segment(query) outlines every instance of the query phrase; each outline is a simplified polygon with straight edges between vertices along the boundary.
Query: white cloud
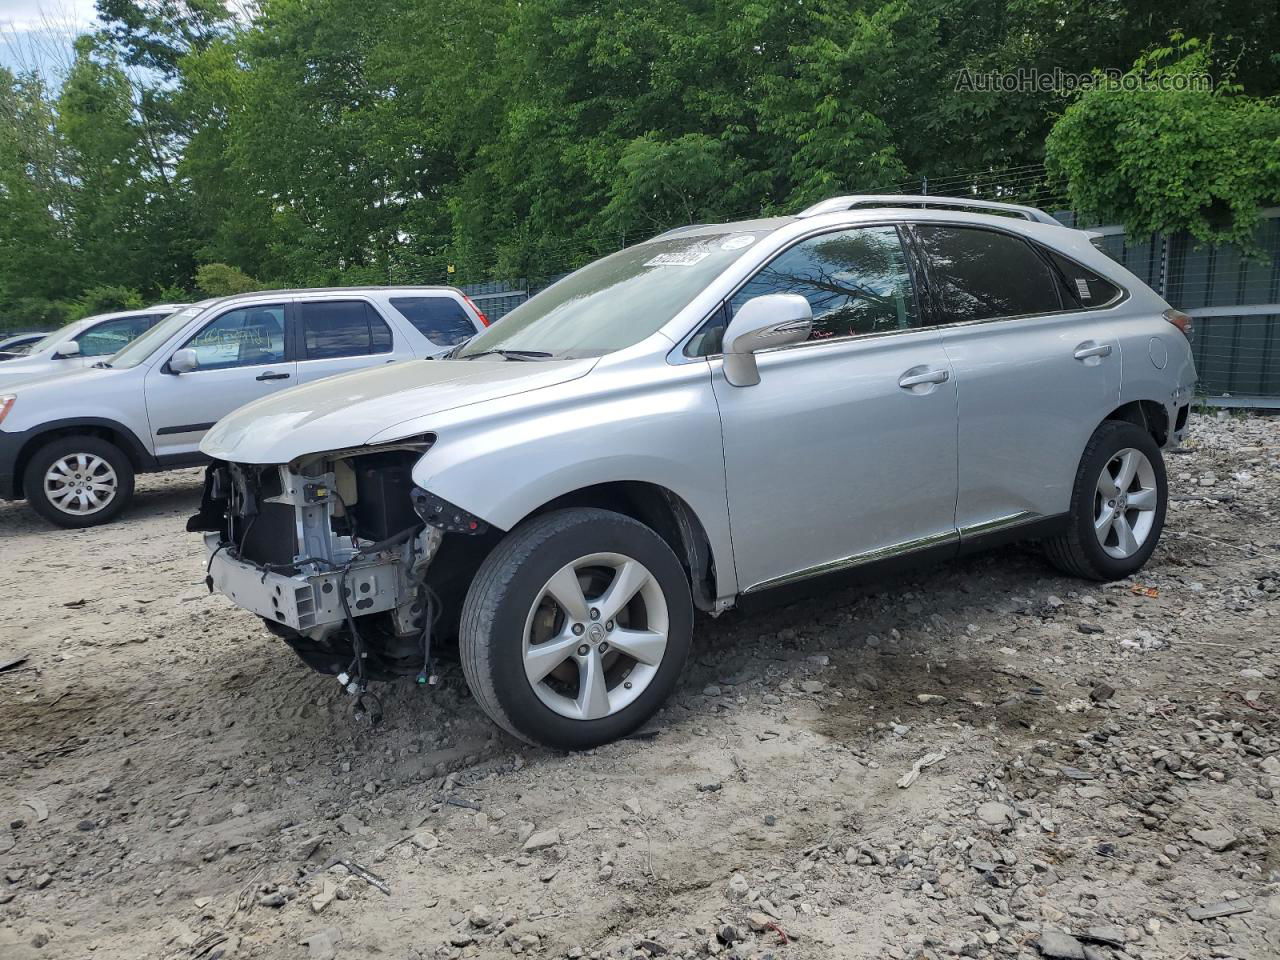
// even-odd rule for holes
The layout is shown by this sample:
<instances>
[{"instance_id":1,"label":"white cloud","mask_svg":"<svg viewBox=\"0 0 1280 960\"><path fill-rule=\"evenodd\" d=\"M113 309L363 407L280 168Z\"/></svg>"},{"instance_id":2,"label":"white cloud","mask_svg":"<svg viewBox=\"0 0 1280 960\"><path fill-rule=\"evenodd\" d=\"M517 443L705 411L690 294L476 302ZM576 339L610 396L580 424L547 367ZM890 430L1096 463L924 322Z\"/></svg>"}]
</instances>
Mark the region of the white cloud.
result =
<instances>
[{"instance_id":1,"label":"white cloud","mask_svg":"<svg viewBox=\"0 0 1280 960\"><path fill-rule=\"evenodd\" d=\"M89 26L96 21L95 0L0 0L0 26L14 32L65 32Z\"/></svg>"}]
</instances>

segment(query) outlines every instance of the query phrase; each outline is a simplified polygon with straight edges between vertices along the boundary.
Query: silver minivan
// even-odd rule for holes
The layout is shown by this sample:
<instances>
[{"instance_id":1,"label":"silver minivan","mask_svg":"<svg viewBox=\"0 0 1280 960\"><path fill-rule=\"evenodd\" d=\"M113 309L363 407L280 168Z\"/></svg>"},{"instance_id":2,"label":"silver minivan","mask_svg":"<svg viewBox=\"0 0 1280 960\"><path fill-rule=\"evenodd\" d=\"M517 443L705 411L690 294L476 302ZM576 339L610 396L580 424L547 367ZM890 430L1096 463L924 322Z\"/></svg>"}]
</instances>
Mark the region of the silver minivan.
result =
<instances>
[{"instance_id":1,"label":"silver minivan","mask_svg":"<svg viewBox=\"0 0 1280 960\"><path fill-rule=\"evenodd\" d=\"M26 499L37 512L60 527L82 527L111 522L131 500L135 473L192 465L204 461L198 443L215 422L244 403L341 373L438 355L485 328L487 319L461 291L447 287L356 287L258 292L212 300L186 307L152 326L118 352L99 358L92 368L7 386L0 367L0 499Z\"/></svg>"},{"instance_id":2,"label":"silver minivan","mask_svg":"<svg viewBox=\"0 0 1280 960\"><path fill-rule=\"evenodd\" d=\"M500 726L525 739L564 748L585 748L624 735L653 715L672 690L690 647L695 609L714 616L757 594L836 575L857 576L949 557L1009 540L1040 540L1053 563L1075 576L1104 580L1132 575L1151 557L1163 527L1167 497L1162 450L1183 437L1195 379L1186 318L1074 230L1033 209L936 198L840 197L787 217L678 229L595 262L558 282L439 360L334 378L244 406L210 431L200 448L213 459L200 512L189 525L205 533L210 586L256 614L306 661L361 697L371 681L407 675L430 681L436 641L458 637L465 676L479 703Z\"/></svg>"}]
</instances>

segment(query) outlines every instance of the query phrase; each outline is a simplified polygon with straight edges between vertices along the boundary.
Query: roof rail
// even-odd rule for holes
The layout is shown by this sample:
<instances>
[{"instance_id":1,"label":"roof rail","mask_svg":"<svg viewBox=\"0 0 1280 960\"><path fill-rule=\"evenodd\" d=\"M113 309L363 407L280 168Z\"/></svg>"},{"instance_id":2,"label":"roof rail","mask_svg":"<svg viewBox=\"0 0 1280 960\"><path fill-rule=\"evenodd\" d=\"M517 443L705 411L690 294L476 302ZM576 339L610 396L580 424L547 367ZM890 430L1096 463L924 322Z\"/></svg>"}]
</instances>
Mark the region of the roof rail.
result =
<instances>
[{"instance_id":1,"label":"roof rail","mask_svg":"<svg viewBox=\"0 0 1280 960\"><path fill-rule=\"evenodd\" d=\"M989 211L1015 215L1027 220L1060 226L1060 222L1044 211L1030 206L964 198L924 195L880 195L867 194L834 197L811 206L796 215L802 219L828 213L844 211L860 207L897 207L950 210Z\"/></svg>"}]
</instances>

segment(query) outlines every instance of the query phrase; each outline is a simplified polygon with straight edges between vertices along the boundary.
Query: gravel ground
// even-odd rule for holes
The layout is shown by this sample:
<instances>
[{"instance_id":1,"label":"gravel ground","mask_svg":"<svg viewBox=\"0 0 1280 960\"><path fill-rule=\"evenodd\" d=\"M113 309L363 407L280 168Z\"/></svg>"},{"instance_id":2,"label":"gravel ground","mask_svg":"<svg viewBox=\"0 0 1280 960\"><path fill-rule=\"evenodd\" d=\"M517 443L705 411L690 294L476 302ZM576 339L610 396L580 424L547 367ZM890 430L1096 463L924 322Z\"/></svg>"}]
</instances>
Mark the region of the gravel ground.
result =
<instances>
[{"instance_id":1,"label":"gravel ground","mask_svg":"<svg viewBox=\"0 0 1280 960\"><path fill-rule=\"evenodd\" d=\"M1164 541L1139 579L1105 586L1059 577L1031 551L1015 548L939 567L876 589L852 589L765 612L700 621L691 663L673 703L641 736L582 755L527 748L494 731L451 670L440 688L386 687L381 728L358 722L334 680L311 674L249 615L205 593L198 540L181 523L198 505L198 471L142 478L138 506L122 524L90 532L51 531L20 504L0 505L0 661L28 658L0 674L0 957L189 958L650 957L867 957L1274 958L1280 955L1280 502L1280 418L1196 417L1189 448L1168 457L1174 498Z\"/></svg>"}]
</instances>

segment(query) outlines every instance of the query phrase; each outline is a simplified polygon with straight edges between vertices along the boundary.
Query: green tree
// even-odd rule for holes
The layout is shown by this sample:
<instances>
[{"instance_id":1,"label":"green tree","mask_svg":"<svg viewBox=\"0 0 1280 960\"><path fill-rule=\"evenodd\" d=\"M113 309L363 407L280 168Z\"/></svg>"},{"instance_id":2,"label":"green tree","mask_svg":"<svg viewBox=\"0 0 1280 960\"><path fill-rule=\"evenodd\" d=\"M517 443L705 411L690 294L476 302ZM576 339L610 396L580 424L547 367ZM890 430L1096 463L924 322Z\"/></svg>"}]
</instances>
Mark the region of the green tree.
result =
<instances>
[{"instance_id":1,"label":"green tree","mask_svg":"<svg viewBox=\"0 0 1280 960\"><path fill-rule=\"evenodd\" d=\"M203 264L197 269L195 279L197 290L210 297L220 297L250 292L261 289L263 285L236 267L220 263Z\"/></svg>"},{"instance_id":2,"label":"green tree","mask_svg":"<svg viewBox=\"0 0 1280 960\"><path fill-rule=\"evenodd\" d=\"M1123 223L1132 235L1188 230L1201 243L1235 243L1250 248L1261 208L1280 201L1280 100L1247 97L1239 85L1220 79L1211 87L1195 87L1193 80L1210 76L1214 64L1211 48L1196 39L1176 40L1139 57L1127 75L1133 82L1166 83L1169 89L1099 89L1087 91L1067 109L1050 134L1046 146L1049 169L1066 180L1074 208L1085 218Z\"/></svg>"}]
</instances>

